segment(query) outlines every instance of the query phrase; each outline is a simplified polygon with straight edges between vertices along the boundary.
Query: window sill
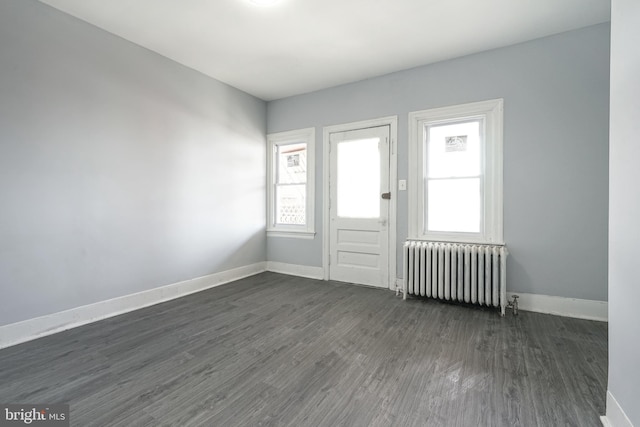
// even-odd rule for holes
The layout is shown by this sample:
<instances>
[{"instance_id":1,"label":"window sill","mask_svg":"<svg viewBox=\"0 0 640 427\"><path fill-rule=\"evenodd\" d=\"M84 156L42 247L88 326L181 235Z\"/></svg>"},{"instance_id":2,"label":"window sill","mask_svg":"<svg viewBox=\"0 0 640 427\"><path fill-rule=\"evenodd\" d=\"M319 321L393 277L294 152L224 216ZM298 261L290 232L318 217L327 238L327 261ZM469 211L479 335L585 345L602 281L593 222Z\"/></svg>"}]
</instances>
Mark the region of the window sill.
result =
<instances>
[{"instance_id":1,"label":"window sill","mask_svg":"<svg viewBox=\"0 0 640 427\"><path fill-rule=\"evenodd\" d=\"M314 239L316 234L314 231L300 230L293 230L271 229L267 229L267 237L284 237L288 238L309 239Z\"/></svg>"},{"instance_id":2,"label":"window sill","mask_svg":"<svg viewBox=\"0 0 640 427\"><path fill-rule=\"evenodd\" d=\"M434 236L425 236L424 235L420 236L408 237L407 240L411 240L431 242L437 243L441 242L450 243L464 244L481 245L489 245L504 246L505 244L503 240L495 240L470 237L455 237L450 235Z\"/></svg>"}]
</instances>

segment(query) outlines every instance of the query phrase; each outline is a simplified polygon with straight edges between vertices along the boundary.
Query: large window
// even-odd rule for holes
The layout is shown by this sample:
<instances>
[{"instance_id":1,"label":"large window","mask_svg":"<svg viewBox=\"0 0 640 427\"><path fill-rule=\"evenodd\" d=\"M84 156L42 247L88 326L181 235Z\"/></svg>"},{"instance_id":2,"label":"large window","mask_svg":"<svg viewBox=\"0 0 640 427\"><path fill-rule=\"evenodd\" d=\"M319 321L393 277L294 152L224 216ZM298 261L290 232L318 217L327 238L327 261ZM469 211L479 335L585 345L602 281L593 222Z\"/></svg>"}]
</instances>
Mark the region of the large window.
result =
<instances>
[{"instance_id":1,"label":"large window","mask_svg":"<svg viewBox=\"0 0 640 427\"><path fill-rule=\"evenodd\" d=\"M449 107L413 112L409 114L410 136L410 179L411 187L409 212L410 218L410 238L418 239L478 243L503 243L502 220L502 128L503 100L499 99Z\"/></svg>"},{"instance_id":2,"label":"large window","mask_svg":"<svg viewBox=\"0 0 640 427\"><path fill-rule=\"evenodd\" d=\"M272 134L268 135L268 226L267 231L269 236L313 237L314 233L314 154L315 128L299 130Z\"/></svg>"}]
</instances>

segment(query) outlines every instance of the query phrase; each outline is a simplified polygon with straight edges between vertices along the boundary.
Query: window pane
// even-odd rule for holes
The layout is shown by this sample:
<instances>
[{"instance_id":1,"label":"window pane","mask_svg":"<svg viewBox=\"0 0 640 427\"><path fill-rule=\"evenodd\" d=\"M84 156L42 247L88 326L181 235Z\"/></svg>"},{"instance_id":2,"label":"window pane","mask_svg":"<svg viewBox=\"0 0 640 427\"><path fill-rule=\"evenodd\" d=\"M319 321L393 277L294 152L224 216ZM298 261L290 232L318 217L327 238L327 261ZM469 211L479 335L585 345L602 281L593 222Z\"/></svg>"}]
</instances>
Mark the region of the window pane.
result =
<instances>
[{"instance_id":1,"label":"window pane","mask_svg":"<svg viewBox=\"0 0 640 427\"><path fill-rule=\"evenodd\" d=\"M380 214L380 163L379 138L344 141L340 142L337 147L337 216L345 218L378 218Z\"/></svg>"},{"instance_id":2,"label":"window pane","mask_svg":"<svg viewBox=\"0 0 640 427\"><path fill-rule=\"evenodd\" d=\"M276 224L285 225L305 225L306 217L306 184L298 185L275 185L276 201Z\"/></svg>"},{"instance_id":3,"label":"window pane","mask_svg":"<svg viewBox=\"0 0 640 427\"><path fill-rule=\"evenodd\" d=\"M481 214L481 197L480 178L471 178L469 179L455 179L427 180L427 231L458 232L480 232Z\"/></svg>"},{"instance_id":4,"label":"window pane","mask_svg":"<svg viewBox=\"0 0 640 427\"><path fill-rule=\"evenodd\" d=\"M307 156L306 143L297 143L293 144L281 145L277 146L277 175L276 182L282 184L294 184L306 182L307 163Z\"/></svg>"},{"instance_id":5,"label":"window pane","mask_svg":"<svg viewBox=\"0 0 640 427\"><path fill-rule=\"evenodd\" d=\"M479 176L481 164L481 146L480 142L481 120L470 121L437 125L426 125L427 147L427 177L434 178Z\"/></svg>"}]
</instances>

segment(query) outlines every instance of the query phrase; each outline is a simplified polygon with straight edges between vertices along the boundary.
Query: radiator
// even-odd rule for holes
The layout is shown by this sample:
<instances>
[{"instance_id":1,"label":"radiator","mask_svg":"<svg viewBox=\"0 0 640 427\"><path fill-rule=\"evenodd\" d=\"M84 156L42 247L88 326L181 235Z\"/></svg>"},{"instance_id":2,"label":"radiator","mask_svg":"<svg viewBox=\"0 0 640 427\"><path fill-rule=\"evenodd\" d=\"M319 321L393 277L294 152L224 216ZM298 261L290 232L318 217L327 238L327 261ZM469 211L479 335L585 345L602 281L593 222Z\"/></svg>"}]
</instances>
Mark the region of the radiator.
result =
<instances>
[{"instance_id":1,"label":"radiator","mask_svg":"<svg viewBox=\"0 0 640 427\"><path fill-rule=\"evenodd\" d=\"M415 241L407 241L404 245L404 277L403 292L406 300L407 294L494 307L500 307L501 313L504 317L506 305L506 258L508 254L506 247L502 245L489 245Z\"/></svg>"}]
</instances>

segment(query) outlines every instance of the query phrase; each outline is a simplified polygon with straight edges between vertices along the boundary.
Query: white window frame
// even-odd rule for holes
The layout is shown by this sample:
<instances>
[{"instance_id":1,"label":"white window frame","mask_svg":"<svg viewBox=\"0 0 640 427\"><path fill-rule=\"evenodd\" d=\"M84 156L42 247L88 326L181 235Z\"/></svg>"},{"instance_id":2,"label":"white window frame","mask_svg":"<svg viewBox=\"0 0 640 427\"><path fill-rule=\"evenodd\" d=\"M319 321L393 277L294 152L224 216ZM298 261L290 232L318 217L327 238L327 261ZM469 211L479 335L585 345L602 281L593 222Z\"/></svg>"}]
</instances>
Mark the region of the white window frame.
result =
<instances>
[{"instance_id":1,"label":"white window frame","mask_svg":"<svg viewBox=\"0 0 640 427\"><path fill-rule=\"evenodd\" d=\"M268 134L267 139L267 236L274 237L315 238L315 224L314 220L315 200L315 128L306 128L297 130ZM275 211L276 203L275 196L276 160L275 155L277 146L304 142L307 147L306 193L306 219L304 225L288 225L276 224Z\"/></svg>"},{"instance_id":2,"label":"white window frame","mask_svg":"<svg viewBox=\"0 0 640 427\"><path fill-rule=\"evenodd\" d=\"M409 202L409 238L419 240L493 244L504 244L503 235L503 99L490 100L419 111L409 113L409 183L410 187ZM482 196L481 229L479 233L457 232L441 232L427 231L425 225L426 211L425 188L426 165L425 140L425 126L438 124L483 118L485 131L481 149L482 154L481 175Z\"/></svg>"}]
</instances>

